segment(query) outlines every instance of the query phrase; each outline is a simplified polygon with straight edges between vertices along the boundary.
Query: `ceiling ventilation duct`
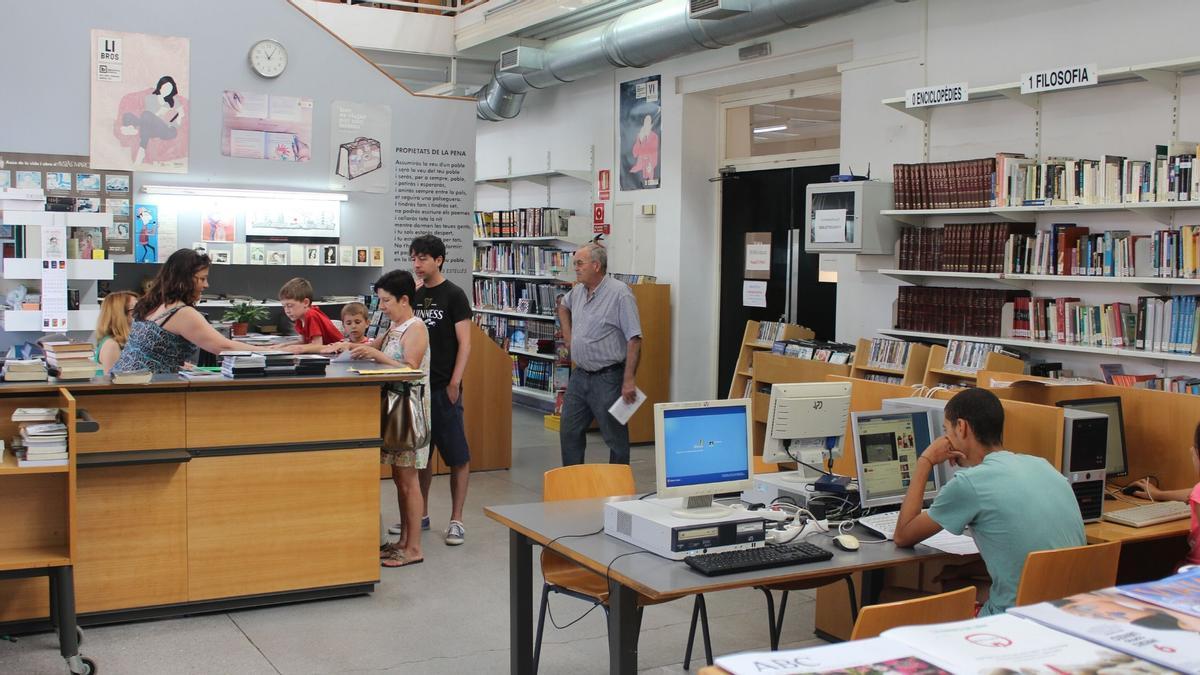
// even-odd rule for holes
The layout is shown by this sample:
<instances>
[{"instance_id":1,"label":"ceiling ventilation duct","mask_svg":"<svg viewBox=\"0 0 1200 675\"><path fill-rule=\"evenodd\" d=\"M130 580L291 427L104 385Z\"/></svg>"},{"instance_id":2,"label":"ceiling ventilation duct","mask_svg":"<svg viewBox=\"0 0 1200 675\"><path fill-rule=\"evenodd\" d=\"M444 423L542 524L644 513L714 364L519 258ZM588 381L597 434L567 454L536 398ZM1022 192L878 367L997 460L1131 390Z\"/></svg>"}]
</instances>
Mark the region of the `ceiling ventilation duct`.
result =
<instances>
[{"instance_id":1,"label":"ceiling ventilation duct","mask_svg":"<svg viewBox=\"0 0 1200 675\"><path fill-rule=\"evenodd\" d=\"M716 49L790 28L797 28L871 4L877 0L664 0L629 12L612 21L546 44L540 49L521 47L505 51L495 66L492 80L476 93L478 118L492 121L510 119L518 115L525 95L531 89L544 89L621 67L645 67L672 58L706 49Z\"/></svg>"}]
</instances>

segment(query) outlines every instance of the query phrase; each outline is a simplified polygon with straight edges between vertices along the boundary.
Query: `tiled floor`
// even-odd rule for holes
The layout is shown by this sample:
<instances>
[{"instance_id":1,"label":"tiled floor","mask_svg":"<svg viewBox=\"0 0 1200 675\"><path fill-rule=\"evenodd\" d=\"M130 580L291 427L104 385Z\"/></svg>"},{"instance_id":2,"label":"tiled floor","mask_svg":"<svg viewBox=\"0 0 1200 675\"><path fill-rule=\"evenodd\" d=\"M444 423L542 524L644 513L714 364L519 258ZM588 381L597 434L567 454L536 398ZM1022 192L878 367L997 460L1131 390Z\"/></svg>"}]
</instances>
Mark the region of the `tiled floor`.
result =
<instances>
[{"instance_id":1,"label":"tiled floor","mask_svg":"<svg viewBox=\"0 0 1200 675\"><path fill-rule=\"evenodd\" d=\"M431 497L434 530L425 534L425 564L381 572L381 584L371 596L87 629L82 652L96 661L101 673L122 675L192 673L252 674L381 673L501 673L508 669L507 529L483 516L482 506L540 500L541 473L560 464L557 434L541 428L541 414L519 408L514 411L513 470L474 474L469 489L466 544L460 547L444 547L439 530L445 528L450 504L446 478L436 478ZM717 654L768 647L764 596L755 590L714 593L707 598L714 650ZM608 672L604 613L598 608L563 631L547 625L541 672L579 674ZM648 674L680 673L692 602L683 600L647 608L639 645L639 667ZM19 637L18 642L0 641L0 673L66 673L53 633ZM813 608L811 592L790 600L783 640L786 647L818 642L812 635ZM633 449L632 462L639 490L654 489L653 448L644 445ZM587 604L569 597L551 597L553 620L563 626L587 611ZM382 492L386 521L397 521L396 495L389 481ZM592 435L588 449L590 461L607 461L607 451L597 433ZM703 658L697 635L698 660Z\"/></svg>"}]
</instances>

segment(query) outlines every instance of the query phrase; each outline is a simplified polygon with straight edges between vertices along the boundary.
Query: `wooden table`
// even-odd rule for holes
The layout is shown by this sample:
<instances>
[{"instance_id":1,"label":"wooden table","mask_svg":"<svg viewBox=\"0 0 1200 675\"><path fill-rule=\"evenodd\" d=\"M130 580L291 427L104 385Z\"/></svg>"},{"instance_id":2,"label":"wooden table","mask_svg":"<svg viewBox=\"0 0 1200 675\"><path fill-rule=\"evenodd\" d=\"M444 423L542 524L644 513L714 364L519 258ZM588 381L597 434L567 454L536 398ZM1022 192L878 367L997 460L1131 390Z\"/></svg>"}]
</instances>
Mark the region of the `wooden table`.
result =
<instances>
[{"instance_id":1,"label":"wooden table","mask_svg":"<svg viewBox=\"0 0 1200 675\"><path fill-rule=\"evenodd\" d=\"M176 375L160 375L143 385L115 385L101 380L73 383L0 383L0 438L11 438L17 430L10 417L15 407L59 407L58 390L65 390L100 424L97 432L77 435L74 447L73 518L49 521L45 509L16 508L38 498L45 482L32 477L17 484L25 492L0 495L7 530L46 534L70 526L77 609L81 625L158 617L370 592L378 581L380 386L407 376L360 376L347 369L377 365L333 362L323 377L218 378L188 381ZM50 614L45 579L0 580L0 632L43 629Z\"/></svg>"},{"instance_id":2,"label":"wooden table","mask_svg":"<svg viewBox=\"0 0 1200 675\"><path fill-rule=\"evenodd\" d=\"M611 673L628 673L637 671L636 601L639 593L655 600L667 600L698 594L793 581L838 578L853 572L868 572L910 562L945 557L945 553L922 545L909 549L895 547L893 543L865 544L854 553L836 550L828 539L809 538L835 554L829 561L707 578L680 561L669 560L597 531L603 527L603 498L487 507L486 515L510 528L509 549L510 637L510 673L519 674L531 672L533 645L533 544L550 548L609 580L608 635ZM588 536L560 537L592 533Z\"/></svg>"},{"instance_id":3,"label":"wooden table","mask_svg":"<svg viewBox=\"0 0 1200 675\"><path fill-rule=\"evenodd\" d=\"M1181 519L1140 528L1136 528L1103 520L1084 526L1088 543L1104 543L1115 541L1126 543L1143 542L1187 535L1190 530L1190 518ZM1151 503L1150 501L1129 497L1123 497L1134 503L1117 500L1105 501L1103 508L1105 512L1114 512Z\"/></svg>"}]
</instances>

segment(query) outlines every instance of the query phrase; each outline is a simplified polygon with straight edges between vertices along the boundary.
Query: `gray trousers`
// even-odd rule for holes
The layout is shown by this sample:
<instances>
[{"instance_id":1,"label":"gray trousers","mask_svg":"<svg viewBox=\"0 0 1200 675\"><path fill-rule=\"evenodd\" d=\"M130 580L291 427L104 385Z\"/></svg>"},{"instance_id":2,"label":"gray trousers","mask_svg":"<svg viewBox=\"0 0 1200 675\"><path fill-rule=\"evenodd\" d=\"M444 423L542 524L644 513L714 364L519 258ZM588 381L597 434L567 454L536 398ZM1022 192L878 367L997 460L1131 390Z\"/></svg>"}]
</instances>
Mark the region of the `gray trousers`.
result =
<instances>
[{"instance_id":1,"label":"gray trousers","mask_svg":"<svg viewBox=\"0 0 1200 675\"><path fill-rule=\"evenodd\" d=\"M629 464L630 456L628 429L609 414L607 409L620 397L624 371L623 367L596 374L591 374L579 368L573 368L564 398L560 423L560 437L562 464L566 466L584 463L586 443L586 433L593 419L597 419L602 436L610 450L609 464Z\"/></svg>"}]
</instances>

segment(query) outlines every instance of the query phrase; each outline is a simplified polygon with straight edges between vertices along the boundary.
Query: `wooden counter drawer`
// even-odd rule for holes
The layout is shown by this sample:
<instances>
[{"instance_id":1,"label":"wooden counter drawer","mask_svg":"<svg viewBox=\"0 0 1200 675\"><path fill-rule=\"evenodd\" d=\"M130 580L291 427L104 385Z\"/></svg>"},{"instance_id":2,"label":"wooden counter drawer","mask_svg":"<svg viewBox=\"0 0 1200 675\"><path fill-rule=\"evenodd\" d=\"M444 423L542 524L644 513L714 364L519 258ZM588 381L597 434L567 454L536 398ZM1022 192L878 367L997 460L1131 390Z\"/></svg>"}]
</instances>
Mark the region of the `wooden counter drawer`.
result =
<instances>
[{"instance_id":1,"label":"wooden counter drawer","mask_svg":"<svg viewBox=\"0 0 1200 675\"><path fill-rule=\"evenodd\" d=\"M79 453L184 448L186 443L185 424L185 394L181 390L155 393L122 393L90 394L83 392L76 394L77 407L86 410L101 425L98 432L77 435Z\"/></svg>"},{"instance_id":2,"label":"wooden counter drawer","mask_svg":"<svg viewBox=\"0 0 1200 675\"><path fill-rule=\"evenodd\" d=\"M199 448L274 445L378 438L380 434L380 395L378 386L356 385L341 387L308 387L232 388L213 391L189 391L187 395L187 448Z\"/></svg>"},{"instance_id":3,"label":"wooden counter drawer","mask_svg":"<svg viewBox=\"0 0 1200 675\"><path fill-rule=\"evenodd\" d=\"M379 579L378 546L379 509L378 448L197 457L187 464L188 595L190 601L370 582Z\"/></svg>"}]
</instances>

